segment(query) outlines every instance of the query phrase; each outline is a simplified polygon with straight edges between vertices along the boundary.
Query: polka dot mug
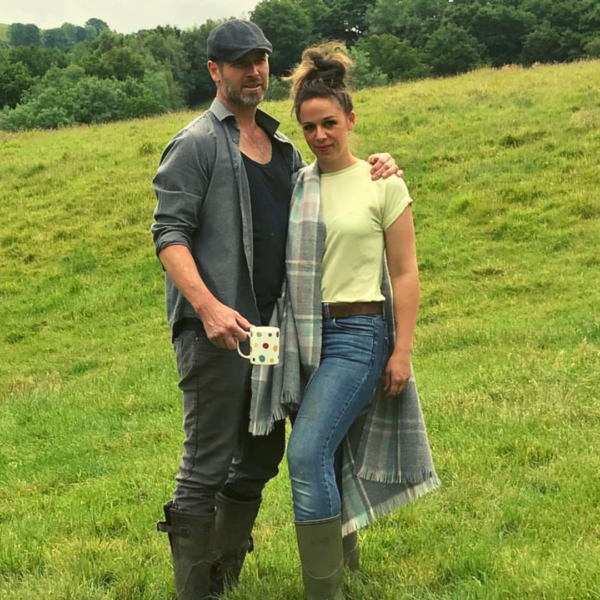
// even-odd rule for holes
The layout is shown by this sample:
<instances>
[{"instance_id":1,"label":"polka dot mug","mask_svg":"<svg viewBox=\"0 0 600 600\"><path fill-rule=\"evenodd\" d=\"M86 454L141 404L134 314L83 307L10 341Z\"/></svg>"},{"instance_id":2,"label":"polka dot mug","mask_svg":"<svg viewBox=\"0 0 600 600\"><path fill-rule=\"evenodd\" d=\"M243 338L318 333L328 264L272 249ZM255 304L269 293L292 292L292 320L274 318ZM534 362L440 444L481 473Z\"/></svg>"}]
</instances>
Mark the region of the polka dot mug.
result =
<instances>
[{"instance_id":1,"label":"polka dot mug","mask_svg":"<svg viewBox=\"0 0 600 600\"><path fill-rule=\"evenodd\" d=\"M238 342L237 352L243 357L250 360L252 364L267 366L276 365L279 361L280 331L278 327L259 326L250 328L246 341L249 343L250 350L250 354L244 354L240 349L240 342Z\"/></svg>"}]
</instances>

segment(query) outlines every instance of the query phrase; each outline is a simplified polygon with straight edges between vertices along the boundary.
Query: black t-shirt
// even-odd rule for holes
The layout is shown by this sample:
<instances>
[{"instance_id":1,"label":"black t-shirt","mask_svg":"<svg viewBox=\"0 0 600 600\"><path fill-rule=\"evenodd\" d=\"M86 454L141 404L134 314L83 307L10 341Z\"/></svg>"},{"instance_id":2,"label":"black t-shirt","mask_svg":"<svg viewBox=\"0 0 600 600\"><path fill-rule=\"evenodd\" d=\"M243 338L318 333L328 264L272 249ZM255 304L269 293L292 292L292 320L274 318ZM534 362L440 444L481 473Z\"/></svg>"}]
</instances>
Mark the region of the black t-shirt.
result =
<instances>
[{"instance_id":1,"label":"black t-shirt","mask_svg":"<svg viewBox=\"0 0 600 600\"><path fill-rule=\"evenodd\" d=\"M254 253L253 284L262 326L267 324L280 293L285 274L285 250L291 193L291 171L278 140L272 138L272 158L268 164L259 164L242 153L250 189L252 212Z\"/></svg>"}]
</instances>

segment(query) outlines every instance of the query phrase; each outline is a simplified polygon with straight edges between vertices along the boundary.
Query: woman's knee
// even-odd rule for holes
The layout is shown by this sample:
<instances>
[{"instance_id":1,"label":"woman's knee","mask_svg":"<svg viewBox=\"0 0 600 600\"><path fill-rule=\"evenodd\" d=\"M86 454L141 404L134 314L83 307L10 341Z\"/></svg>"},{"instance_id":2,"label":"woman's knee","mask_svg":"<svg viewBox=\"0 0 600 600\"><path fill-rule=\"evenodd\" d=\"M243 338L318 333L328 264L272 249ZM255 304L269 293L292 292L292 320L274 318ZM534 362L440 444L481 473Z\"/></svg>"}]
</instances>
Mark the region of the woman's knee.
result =
<instances>
[{"instance_id":1,"label":"woman's knee","mask_svg":"<svg viewBox=\"0 0 600 600\"><path fill-rule=\"evenodd\" d=\"M302 474L317 467L321 462L321 453L318 448L317 444L311 443L299 436L294 436L293 432L288 444L287 453L288 470L291 478L293 479Z\"/></svg>"}]
</instances>

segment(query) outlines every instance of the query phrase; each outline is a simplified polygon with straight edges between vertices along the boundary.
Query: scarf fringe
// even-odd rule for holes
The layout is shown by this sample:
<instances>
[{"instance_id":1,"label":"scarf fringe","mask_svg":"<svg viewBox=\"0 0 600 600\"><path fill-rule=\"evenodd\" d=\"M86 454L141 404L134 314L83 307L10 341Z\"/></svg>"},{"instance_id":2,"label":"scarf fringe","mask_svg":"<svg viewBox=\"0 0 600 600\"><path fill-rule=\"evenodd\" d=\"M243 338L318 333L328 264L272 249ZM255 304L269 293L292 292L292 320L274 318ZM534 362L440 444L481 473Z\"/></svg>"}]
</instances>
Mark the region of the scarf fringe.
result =
<instances>
[{"instance_id":1,"label":"scarf fringe","mask_svg":"<svg viewBox=\"0 0 600 600\"><path fill-rule=\"evenodd\" d=\"M363 466L356 475L362 479L378 483L387 484L400 484L419 485L431 479L437 479L437 474L433 471L403 471L390 473L385 471L370 469Z\"/></svg>"},{"instance_id":2,"label":"scarf fringe","mask_svg":"<svg viewBox=\"0 0 600 600\"><path fill-rule=\"evenodd\" d=\"M291 413L299 411L299 401L296 393L291 391L286 391L283 395L283 400L282 404L275 406L269 420L262 419L258 419L250 423L249 428L249 432L254 436L262 436L267 435L273 431L275 422L285 420Z\"/></svg>"},{"instance_id":3,"label":"scarf fringe","mask_svg":"<svg viewBox=\"0 0 600 600\"><path fill-rule=\"evenodd\" d=\"M297 391L291 390L284 390L282 397L282 403L288 410L288 415L292 412L297 412L300 407L300 399Z\"/></svg>"},{"instance_id":4,"label":"scarf fringe","mask_svg":"<svg viewBox=\"0 0 600 600\"><path fill-rule=\"evenodd\" d=\"M406 491L396 495L372 509L367 513L363 513L343 523L342 530L342 536L344 537L352 533L374 521L393 512L428 493L433 491L442 484L436 474L434 473L431 478L424 481L410 490L410 493Z\"/></svg>"},{"instance_id":5,"label":"scarf fringe","mask_svg":"<svg viewBox=\"0 0 600 600\"><path fill-rule=\"evenodd\" d=\"M284 420L289 416L289 411L284 408L286 407L278 407L273 413L269 421L263 419L258 421L250 422L249 431L253 436L262 436L267 435L273 431L275 422Z\"/></svg>"}]
</instances>

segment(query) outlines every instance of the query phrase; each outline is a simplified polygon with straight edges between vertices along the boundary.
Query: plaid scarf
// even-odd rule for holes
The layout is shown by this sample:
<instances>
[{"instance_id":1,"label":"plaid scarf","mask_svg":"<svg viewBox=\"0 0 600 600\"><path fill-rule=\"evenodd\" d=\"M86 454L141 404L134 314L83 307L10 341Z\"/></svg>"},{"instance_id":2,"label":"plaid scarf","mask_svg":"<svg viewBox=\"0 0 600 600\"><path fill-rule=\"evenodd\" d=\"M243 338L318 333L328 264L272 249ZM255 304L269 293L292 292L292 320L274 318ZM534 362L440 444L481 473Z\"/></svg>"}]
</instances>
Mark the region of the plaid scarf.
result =
<instances>
[{"instance_id":1,"label":"plaid scarf","mask_svg":"<svg viewBox=\"0 0 600 600\"><path fill-rule=\"evenodd\" d=\"M320 178L317 162L301 170L292 196L286 255L286 280L283 291L271 318L270 325L281 327L280 363L272 367L254 366L252 376L252 399L250 415L250 433L263 436L273 428L273 423L298 410L304 390L319 366L321 350L322 318L321 289L321 266L324 253L326 232L320 209ZM385 397L382 376L371 402L351 427L343 443L342 487L341 491L343 531L344 536L434 489L440 484L434 468L414 377L396 398ZM390 280L384 257L384 276L381 290L386 299L385 311L391 348L394 347L395 329Z\"/></svg>"}]
</instances>

